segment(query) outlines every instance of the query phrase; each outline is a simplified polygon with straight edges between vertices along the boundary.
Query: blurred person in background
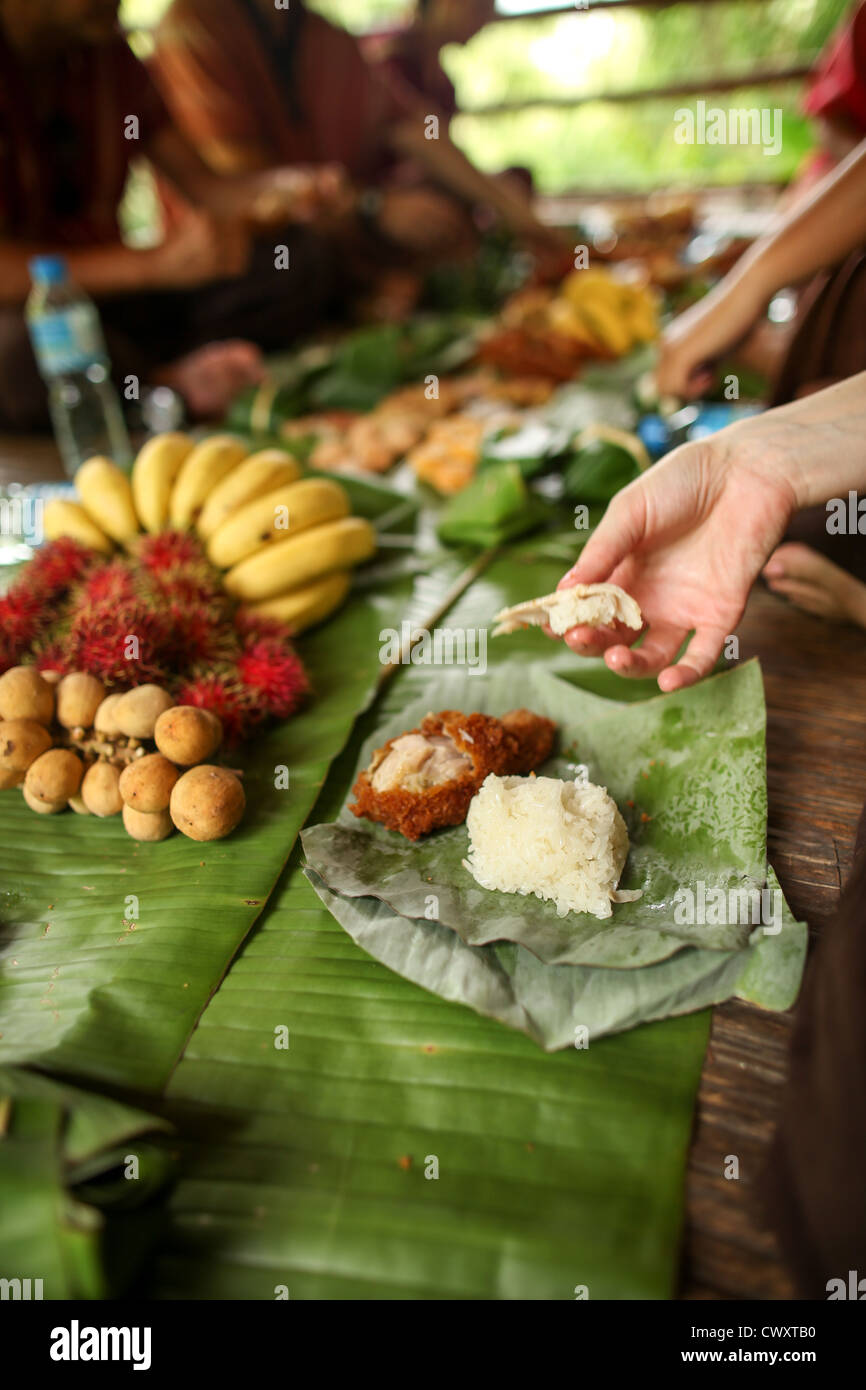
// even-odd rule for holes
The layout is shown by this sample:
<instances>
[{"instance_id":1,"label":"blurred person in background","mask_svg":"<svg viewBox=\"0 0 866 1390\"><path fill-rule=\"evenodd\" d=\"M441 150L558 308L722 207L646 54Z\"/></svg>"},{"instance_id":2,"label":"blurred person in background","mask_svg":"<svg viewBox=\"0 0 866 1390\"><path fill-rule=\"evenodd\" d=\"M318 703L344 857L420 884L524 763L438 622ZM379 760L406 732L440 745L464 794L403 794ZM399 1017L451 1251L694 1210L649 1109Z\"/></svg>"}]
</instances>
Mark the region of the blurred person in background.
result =
<instances>
[{"instance_id":1,"label":"blurred person in background","mask_svg":"<svg viewBox=\"0 0 866 1390\"><path fill-rule=\"evenodd\" d=\"M816 181L847 156L866 136L866 0L860 0L851 9L844 22L821 54L810 78L803 108L816 124L818 145L800 179L800 184Z\"/></svg>"},{"instance_id":2,"label":"blurred person in background","mask_svg":"<svg viewBox=\"0 0 866 1390\"><path fill-rule=\"evenodd\" d=\"M374 62L388 80L403 86L449 121L458 111L456 91L441 62L441 49L448 44L466 45L496 18L496 0L417 0L413 18L409 24L394 32L369 40L367 46Z\"/></svg>"},{"instance_id":3,"label":"blurred person in background","mask_svg":"<svg viewBox=\"0 0 866 1390\"><path fill-rule=\"evenodd\" d=\"M535 217L526 192L479 172L453 143L447 129L456 104L454 90L437 61L442 42L468 40L492 17L494 6L486 0L432 0L422 8L435 36L427 48L413 37L404 55L367 63L359 41L294 0L288 8L276 8L272 0L174 0L157 29L152 72L176 123L214 171L254 171L278 164L341 167L355 195L340 228L329 228L329 235L343 244L343 259L361 285L373 274L421 271L442 260L471 255L476 243L472 209L485 207L523 240L537 247L559 246L557 237Z\"/></svg>"},{"instance_id":4,"label":"blurred person in background","mask_svg":"<svg viewBox=\"0 0 866 1390\"><path fill-rule=\"evenodd\" d=\"M275 169L225 176L215 174L176 127L149 74L132 53L117 24L117 0L0 0L0 428L33 429L47 424L46 400L27 334L23 308L30 286L28 263L35 254L58 253L66 256L72 278L98 301L116 379L135 374L142 382L167 384L182 394L193 415L219 415L238 390L262 377L261 349L281 346L318 321L331 296L334 277L319 242L303 224L326 217L343 199L342 175L334 169ZM184 195L185 211L156 246L139 250L122 242L117 214L133 158L145 157ZM279 240L289 245L291 272L275 272L273 234L257 243L255 233L281 223Z\"/></svg>"}]
</instances>

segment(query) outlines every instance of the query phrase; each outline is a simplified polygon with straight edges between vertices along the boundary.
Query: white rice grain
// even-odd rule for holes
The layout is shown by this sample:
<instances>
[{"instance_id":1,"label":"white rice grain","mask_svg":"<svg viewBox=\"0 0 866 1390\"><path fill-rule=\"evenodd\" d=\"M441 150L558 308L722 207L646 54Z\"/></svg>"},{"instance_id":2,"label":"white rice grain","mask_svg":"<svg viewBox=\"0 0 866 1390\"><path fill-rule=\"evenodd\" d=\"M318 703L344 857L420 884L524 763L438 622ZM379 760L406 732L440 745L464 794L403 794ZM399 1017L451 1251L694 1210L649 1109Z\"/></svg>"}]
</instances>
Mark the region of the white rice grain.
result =
<instances>
[{"instance_id":1,"label":"white rice grain","mask_svg":"<svg viewBox=\"0 0 866 1390\"><path fill-rule=\"evenodd\" d=\"M535 896L554 903L559 917L571 912L587 912L601 918L610 916L629 847L626 825L607 789L580 778L571 783L548 777L500 777L490 774L472 800L466 820L471 845L465 865L480 886L491 890Z\"/></svg>"}]
</instances>

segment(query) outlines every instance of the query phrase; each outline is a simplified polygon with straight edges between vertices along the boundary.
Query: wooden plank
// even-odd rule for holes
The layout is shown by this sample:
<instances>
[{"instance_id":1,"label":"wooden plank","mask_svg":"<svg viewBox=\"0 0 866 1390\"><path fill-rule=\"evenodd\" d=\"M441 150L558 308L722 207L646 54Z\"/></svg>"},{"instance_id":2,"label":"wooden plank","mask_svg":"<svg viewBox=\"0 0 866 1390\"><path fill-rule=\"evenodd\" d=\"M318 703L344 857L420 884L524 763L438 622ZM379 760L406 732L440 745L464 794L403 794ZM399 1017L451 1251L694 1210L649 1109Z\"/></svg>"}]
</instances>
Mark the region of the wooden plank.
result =
<instances>
[{"instance_id":1,"label":"wooden plank","mask_svg":"<svg viewBox=\"0 0 866 1390\"><path fill-rule=\"evenodd\" d=\"M460 108L460 115L485 117L535 108L554 109L572 109L593 102L632 103L676 96L705 98L708 94L729 92L753 87L778 85L783 83L803 80L813 69L815 58L809 61L794 61L745 73L704 77L698 81L684 80L657 87L617 90L603 89L579 95L551 95Z\"/></svg>"}]
</instances>

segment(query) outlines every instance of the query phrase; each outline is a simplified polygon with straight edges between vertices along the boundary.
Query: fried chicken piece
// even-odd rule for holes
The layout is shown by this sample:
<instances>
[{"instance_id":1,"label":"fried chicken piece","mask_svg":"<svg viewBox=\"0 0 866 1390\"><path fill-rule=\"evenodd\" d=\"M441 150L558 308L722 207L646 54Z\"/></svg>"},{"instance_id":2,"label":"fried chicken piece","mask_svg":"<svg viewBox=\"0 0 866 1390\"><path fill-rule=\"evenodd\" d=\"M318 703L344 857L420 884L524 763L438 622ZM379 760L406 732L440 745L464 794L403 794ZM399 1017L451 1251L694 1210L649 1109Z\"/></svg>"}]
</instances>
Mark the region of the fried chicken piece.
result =
<instances>
[{"instance_id":1,"label":"fried chicken piece","mask_svg":"<svg viewBox=\"0 0 866 1390\"><path fill-rule=\"evenodd\" d=\"M375 752L369 767L360 774L352 790L357 800L350 808L355 815L380 823L413 841L436 829L463 823L471 801L488 774L528 774L551 754L555 732L554 722L520 708L498 718L475 713L466 715L454 710L427 715L418 729L396 736Z\"/></svg>"}]
</instances>

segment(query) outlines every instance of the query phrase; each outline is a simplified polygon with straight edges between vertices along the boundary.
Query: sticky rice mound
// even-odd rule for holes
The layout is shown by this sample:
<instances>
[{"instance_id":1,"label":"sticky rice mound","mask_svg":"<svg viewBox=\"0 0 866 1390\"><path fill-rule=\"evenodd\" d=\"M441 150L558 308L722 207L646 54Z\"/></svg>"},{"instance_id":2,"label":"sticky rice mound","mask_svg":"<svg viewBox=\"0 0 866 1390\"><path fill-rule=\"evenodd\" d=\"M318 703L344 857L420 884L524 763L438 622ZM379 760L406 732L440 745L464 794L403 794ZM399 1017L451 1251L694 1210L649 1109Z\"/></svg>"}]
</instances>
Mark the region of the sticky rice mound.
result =
<instances>
[{"instance_id":1,"label":"sticky rice mound","mask_svg":"<svg viewBox=\"0 0 866 1390\"><path fill-rule=\"evenodd\" d=\"M499 776L490 774L471 801L466 821L471 846L464 864L480 886L492 890L529 895L553 902L560 918L571 912L588 912L601 919L612 915L612 901L622 900L616 890L629 851L627 826L607 790L580 777L572 782L546 777Z\"/></svg>"}]
</instances>

